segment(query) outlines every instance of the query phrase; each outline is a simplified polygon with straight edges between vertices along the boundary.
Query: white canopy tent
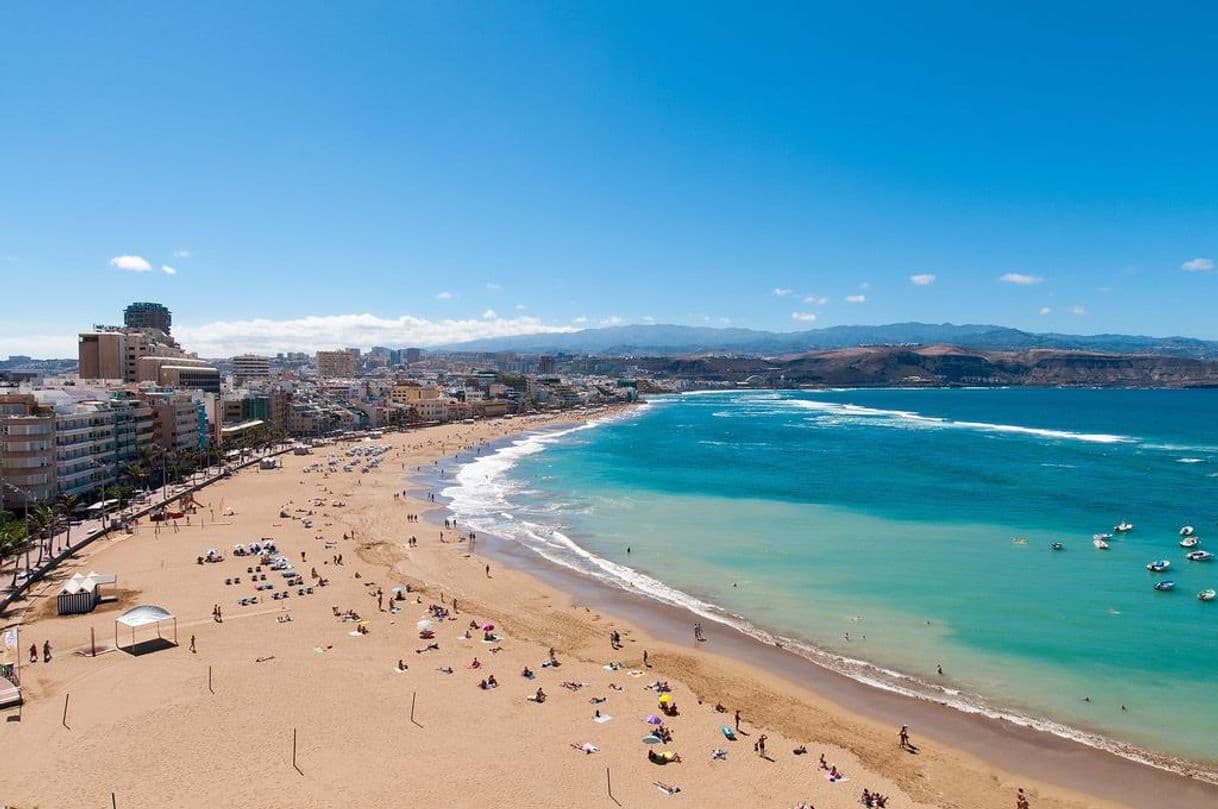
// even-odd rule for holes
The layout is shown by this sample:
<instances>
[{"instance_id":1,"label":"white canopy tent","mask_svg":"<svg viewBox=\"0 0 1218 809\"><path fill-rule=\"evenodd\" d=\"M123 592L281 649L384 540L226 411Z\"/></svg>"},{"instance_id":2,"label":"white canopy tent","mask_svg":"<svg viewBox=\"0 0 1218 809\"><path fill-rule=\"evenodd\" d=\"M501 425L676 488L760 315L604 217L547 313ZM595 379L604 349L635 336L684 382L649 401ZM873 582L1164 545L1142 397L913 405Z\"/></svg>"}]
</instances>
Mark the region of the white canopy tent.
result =
<instances>
[{"instance_id":1,"label":"white canopy tent","mask_svg":"<svg viewBox=\"0 0 1218 809\"><path fill-rule=\"evenodd\" d=\"M132 641L130 648L135 647L135 629L151 625L156 625L158 639L163 639L160 626L163 621L173 621L173 645L178 645L176 617L167 610L162 607L154 605L139 605L124 612L115 620L115 630L116 648L124 648L119 645L118 632L118 626L121 624L131 629Z\"/></svg>"}]
</instances>

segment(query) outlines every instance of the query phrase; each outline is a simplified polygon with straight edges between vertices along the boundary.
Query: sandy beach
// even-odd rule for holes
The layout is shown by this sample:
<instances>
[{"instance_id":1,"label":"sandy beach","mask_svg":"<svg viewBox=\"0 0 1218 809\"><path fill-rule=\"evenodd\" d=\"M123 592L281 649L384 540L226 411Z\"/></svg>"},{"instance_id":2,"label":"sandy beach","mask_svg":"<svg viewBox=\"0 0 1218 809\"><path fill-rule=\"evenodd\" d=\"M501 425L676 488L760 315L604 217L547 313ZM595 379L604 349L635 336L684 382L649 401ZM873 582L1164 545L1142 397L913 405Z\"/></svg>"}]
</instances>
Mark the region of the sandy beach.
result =
<instances>
[{"instance_id":1,"label":"sandy beach","mask_svg":"<svg viewBox=\"0 0 1218 809\"><path fill-rule=\"evenodd\" d=\"M556 571L481 536L472 548L462 528L444 529L445 514L408 477L515 433L578 417L541 421L495 421L394 434L370 443L389 447L374 471L304 471L361 443L317 448L308 456L284 455L282 470L247 470L202 491L192 523L101 539L0 619L20 628L25 707L6 711L0 802L15 806L111 806L156 806L306 807L410 804L424 806L669 806L857 807L864 788L887 796L887 807L1013 807L1020 787L1036 808L1215 806L1216 788L1042 734L875 691L718 627L707 625L708 643L693 642L690 616ZM114 618L136 604L158 604L176 615L179 645L136 656L123 651L79 655L94 631L99 644L115 644ZM85 615L55 616L55 593L66 576L91 570L118 575L117 599ZM271 537L304 580L298 587L264 567L276 589L254 591L256 557L232 555L233 545ZM650 715L659 715L672 741L644 745ZM916 753L897 746L898 717L908 717ZM659 682L668 684L676 716L661 714ZM663 764L648 760L648 750L676 753L681 760ZM196 562L211 547L226 555L219 563ZM735 742L720 731L743 717ZM25 663L31 643L38 645L39 663ZM420 638L421 620L431 620L432 637ZM845 779L830 781L820 757ZM44 640L52 645L52 662L40 659ZM156 638L154 629L142 628L135 641ZM493 674L498 687L478 687ZM392 588L410 586L399 601ZM765 736L764 756L754 747Z\"/></svg>"}]
</instances>

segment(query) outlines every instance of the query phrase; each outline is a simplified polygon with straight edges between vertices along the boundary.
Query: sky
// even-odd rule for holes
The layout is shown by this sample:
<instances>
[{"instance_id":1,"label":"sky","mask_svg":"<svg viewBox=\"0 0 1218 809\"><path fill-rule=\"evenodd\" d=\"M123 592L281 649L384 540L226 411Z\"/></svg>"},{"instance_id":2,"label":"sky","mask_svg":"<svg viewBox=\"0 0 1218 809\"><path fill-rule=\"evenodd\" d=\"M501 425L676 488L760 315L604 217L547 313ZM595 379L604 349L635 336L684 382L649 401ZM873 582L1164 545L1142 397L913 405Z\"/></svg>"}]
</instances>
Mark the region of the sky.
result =
<instances>
[{"instance_id":1,"label":"sky","mask_svg":"<svg viewBox=\"0 0 1218 809\"><path fill-rule=\"evenodd\" d=\"M129 301L160 301L174 310L175 336L204 356L351 346L424 346L488 336L649 322L791 330L904 321L991 323L1037 331L1217 337L1218 247L1218 8L1200 3L849 4L314 2L8 4L0 15L0 355L74 356L76 332L118 320Z\"/></svg>"}]
</instances>

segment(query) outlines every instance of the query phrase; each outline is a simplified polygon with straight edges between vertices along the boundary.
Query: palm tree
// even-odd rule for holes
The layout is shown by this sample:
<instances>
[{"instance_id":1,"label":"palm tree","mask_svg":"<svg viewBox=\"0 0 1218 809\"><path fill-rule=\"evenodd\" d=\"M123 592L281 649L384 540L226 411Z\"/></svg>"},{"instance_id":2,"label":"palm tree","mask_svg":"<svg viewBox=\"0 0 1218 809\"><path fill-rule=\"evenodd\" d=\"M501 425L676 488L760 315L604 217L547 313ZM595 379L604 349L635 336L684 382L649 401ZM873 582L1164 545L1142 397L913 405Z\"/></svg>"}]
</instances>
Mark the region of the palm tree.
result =
<instances>
[{"instance_id":1,"label":"palm tree","mask_svg":"<svg viewBox=\"0 0 1218 809\"><path fill-rule=\"evenodd\" d=\"M51 507L43 504L38 504L29 511L30 532L37 542L39 554L37 564L42 563L46 549L46 539L54 530L59 518L55 510Z\"/></svg>"},{"instance_id":2,"label":"palm tree","mask_svg":"<svg viewBox=\"0 0 1218 809\"><path fill-rule=\"evenodd\" d=\"M76 495L61 495L55 503L55 507L59 514L66 524L66 547L71 547L71 540L70 531L75 512L79 504L79 497Z\"/></svg>"}]
</instances>

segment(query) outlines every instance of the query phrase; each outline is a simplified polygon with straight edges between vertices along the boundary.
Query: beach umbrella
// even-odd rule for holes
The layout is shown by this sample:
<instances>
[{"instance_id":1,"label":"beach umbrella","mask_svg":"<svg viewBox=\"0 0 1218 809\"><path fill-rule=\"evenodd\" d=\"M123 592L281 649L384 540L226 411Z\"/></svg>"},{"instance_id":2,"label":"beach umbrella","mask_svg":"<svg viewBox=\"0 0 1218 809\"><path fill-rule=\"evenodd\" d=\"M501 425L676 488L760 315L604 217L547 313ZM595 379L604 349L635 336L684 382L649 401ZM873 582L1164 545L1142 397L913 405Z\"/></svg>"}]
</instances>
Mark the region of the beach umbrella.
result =
<instances>
[{"instance_id":1,"label":"beach umbrella","mask_svg":"<svg viewBox=\"0 0 1218 809\"><path fill-rule=\"evenodd\" d=\"M427 619L423 619L416 623L416 627L421 631L429 629L432 625L431 621Z\"/></svg>"},{"instance_id":2,"label":"beach umbrella","mask_svg":"<svg viewBox=\"0 0 1218 809\"><path fill-rule=\"evenodd\" d=\"M656 715L652 714L647 716L645 721L649 724L654 725L658 725L662 723L662 720Z\"/></svg>"},{"instance_id":3,"label":"beach umbrella","mask_svg":"<svg viewBox=\"0 0 1218 809\"><path fill-rule=\"evenodd\" d=\"M494 628L494 624L490 623L486 623L482 625L483 631L492 631Z\"/></svg>"},{"instance_id":4,"label":"beach umbrella","mask_svg":"<svg viewBox=\"0 0 1218 809\"><path fill-rule=\"evenodd\" d=\"M659 703L664 704L672 701L672 697L671 693L665 693L659 695Z\"/></svg>"},{"instance_id":5,"label":"beach umbrella","mask_svg":"<svg viewBox=\"0 0 1218 809\"><path fill-rule=\"evenodd\" d=\"M653 735L649 735L642 738L642 743L650 745L653 744L658 744L662 742L662 740L660 737Z\"/></svg>"}]
</instances>

